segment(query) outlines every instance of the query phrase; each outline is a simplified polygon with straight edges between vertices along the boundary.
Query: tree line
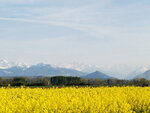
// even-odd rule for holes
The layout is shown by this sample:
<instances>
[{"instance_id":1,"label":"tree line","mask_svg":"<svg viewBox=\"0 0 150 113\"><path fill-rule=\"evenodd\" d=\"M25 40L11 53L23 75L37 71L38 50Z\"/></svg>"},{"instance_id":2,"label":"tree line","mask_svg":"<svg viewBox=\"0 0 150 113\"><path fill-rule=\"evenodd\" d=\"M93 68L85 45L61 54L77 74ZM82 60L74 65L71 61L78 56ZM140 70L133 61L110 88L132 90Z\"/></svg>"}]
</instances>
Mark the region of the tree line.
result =
<instances>
[{"instance_id":1,"label":"tree line","mask_svg":"<svg viewBox=\"0 0 150 113\"><path fill-rule=\"evenodd\" d=\"M102 79L84 79L79 77L65 76L55 76L53 77L32 77L34 78L28 77L22 77L6 78L0 78L0 86L9 86L7 85L16 86L47 86L111 86L140 86L144 87L145 86L150 86L150 80L145 79L145 78L129 80L112 79L100 80Z\"/></svg>"}]
</instances>

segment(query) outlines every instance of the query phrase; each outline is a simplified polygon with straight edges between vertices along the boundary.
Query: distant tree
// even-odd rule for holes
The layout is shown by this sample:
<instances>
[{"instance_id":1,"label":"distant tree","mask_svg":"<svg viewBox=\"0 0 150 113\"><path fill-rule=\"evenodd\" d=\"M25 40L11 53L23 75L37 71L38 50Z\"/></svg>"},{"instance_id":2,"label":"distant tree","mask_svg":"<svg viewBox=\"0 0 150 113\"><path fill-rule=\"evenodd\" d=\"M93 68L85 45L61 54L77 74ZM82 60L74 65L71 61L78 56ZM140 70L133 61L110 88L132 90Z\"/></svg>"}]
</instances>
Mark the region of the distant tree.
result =
<instances>
[{"instance_id":1,"label":"distant tree","mask_svg":"<svg viewBox=\"0 0 150 113\"><path fill-rule=\"evenodd\" d=\"M26 78L24 77L17 77L13 78L13 81L16 82L25 82L26 80Z\"/></svg>"},{"instance_id":2,"label":"distant tree","mask_svg":"<svg viewBox=\"0 0 150 113\"><path fill-rule=\"evenodd\" d=\"M56 77L51 77L51 84L54 85L66 85L67 83L67 81L65 77L63 76L54 76Z\"/></svg>"},{"instance_id":3,"label":"distant tree","mask_svg":"<svg viewBox=\"0 0 150 113\"><path fill-rule=\"evenodd\" d=\"M68 76L67 78L66 76L67 84L65 85L80 85L81 83L81 78L80 77L76 77Z\"/></svg>"},{"instance_id":4,"label":"distant tree","mask_svg":"<svg viewBox=\"0 0 150 113\"><path fill-rule=\"evenodd\" d=\"M44 86L51 86L51 81L49 77L44 77L42 81Z\"/></svg>"},{"instance_id":5,"label":"distant tree","mask_svg":"<svg viewBox=\"0 0 150 113\"><path fill-rule=\"evenodd\" d=\"M81 79L81 84L84 85L90 85L90 80L85 78L83 79Z\"/></svg>"},{"instance_id":6,"label":"distant tree","mask_svg":"<svg viewBox=\"0 0 150 113\"><path fill-rule=\"evenodd\" d=\"M14 77L11 85L16 86L26 85L27 81L26 83L26 78L24 77L15 77L15 79Z\"/></svg>"},{"instance_id":7,"label":"distant tree","mask_svg":"<svg viewBox=\"0 0 150 113\"><path fill-rule=\"evenodd\" d=\"M111 79L106 79L105 81L104 79L104 84L108 86L111 86Z\"/></svg>"},{"instance_id":8,"label":"distant tree","mask_svg":"<svg viewBox=\"0 0 150 113\"><path fill-rule=\"evenodd\" d=\"M140 79L139 80L139 85L143 87L148 86L149 85L149 81L147 79L143 78L142 78Z\"/></svg>"},{"instance_id":9,"label":"distant tree","mask_svg":"<svg viewBox=\"0 0 150 113\"><path fill-rule=\"evenodd\" d=\"M103 85L103 81L100 79L95 79L94 81L94 85L99 85L97 86Z\"/></svg>"},{"instance_id":10,"label":"distant tree","mask_svg":"<svg viewBox=\"0 0 150 113\"><path fill-rule=\"evenodd\" d=\"M81 85L82 83L81 78L77 77L67 76L53 76L55 77L51 77L51 84L54 85Z\"/></svg>"}]
</instances>

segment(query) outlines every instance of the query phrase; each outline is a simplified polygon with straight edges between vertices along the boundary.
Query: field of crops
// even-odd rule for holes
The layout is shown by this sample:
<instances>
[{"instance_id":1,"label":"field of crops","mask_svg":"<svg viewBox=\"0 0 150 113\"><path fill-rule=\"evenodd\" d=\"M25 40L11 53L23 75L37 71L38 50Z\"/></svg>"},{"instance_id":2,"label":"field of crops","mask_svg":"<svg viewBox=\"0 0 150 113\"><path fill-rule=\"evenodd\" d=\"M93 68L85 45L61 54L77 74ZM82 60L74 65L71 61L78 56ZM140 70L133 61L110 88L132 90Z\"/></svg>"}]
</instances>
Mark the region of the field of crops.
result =
<instances>
[{"instance_id":1,"label":"field of crops","mask_svg":"<svg viewBox=\"0 0 150 113\"><path fill-rule=\"evenodd\" d=\"M0 88L0 113L82 113L115 113L119 112L124 113L131 113L135 112L139 113L141 112L145 112L149 113L150 111L150 88L146 87L145 88L139 87L105 87L93 88L87 87L83 88L73 87L66 87L62 88L51 88L47 89L37 88Z\"/></svg>"}]
</instances>

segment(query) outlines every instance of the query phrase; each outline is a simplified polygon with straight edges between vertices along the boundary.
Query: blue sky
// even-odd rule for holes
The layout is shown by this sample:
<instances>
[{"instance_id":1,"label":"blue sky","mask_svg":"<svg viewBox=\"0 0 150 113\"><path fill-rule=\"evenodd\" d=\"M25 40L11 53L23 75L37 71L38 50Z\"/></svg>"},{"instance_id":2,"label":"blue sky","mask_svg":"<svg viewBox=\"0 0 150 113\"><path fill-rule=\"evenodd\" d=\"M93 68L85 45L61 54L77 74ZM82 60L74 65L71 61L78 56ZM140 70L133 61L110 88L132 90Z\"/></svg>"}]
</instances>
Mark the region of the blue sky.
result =
<instances>
[{"instance_id":1,"label":"blue sky","mask_svg":"<svg viewBox=\"0 0 150 113\"><path fill-rule=\"evenodd\" d=\"M30 64L34 64L40 62L48 63L52 64L59 63L64 63L77 62L91 64L96 64L104 66L109 64L113 65L118 64L139 65L144 64L150 64L150 14L149 16L150 8L150 0L82 0L0 0L0 57L6 59L17 62L24 62Z\"/></svg>"}]
</instances>

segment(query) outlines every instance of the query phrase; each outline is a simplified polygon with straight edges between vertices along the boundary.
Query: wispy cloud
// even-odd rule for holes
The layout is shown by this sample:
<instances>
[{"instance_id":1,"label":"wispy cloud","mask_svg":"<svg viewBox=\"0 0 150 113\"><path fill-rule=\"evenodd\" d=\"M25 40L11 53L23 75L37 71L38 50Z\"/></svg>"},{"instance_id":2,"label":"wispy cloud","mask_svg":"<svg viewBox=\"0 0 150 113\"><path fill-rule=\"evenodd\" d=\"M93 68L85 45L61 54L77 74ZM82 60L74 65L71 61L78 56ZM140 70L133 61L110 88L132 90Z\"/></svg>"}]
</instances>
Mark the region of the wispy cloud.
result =
<instances>
[{"instance_id":1,"label":"wispy cloud","mask_svg":"<svg viewBox=\"0 0 150 113\"><path fill-rule=\"evenodd\" d=\"M0 0L1 5L2 4L7 4L5 3L9 4L7 3L11 4L9 3L18 4L22 4L31 3L35 3L42 2L42 0ZM47 1L49 0L45 0L43 1Z\"/></svg>"},{"instance_id":2,"label":"wispy cloud","mask_svg":"<svg viewBox=\"0 0 150 113\"><path fill-rule=\"evenodd\" d=\"M128 62L127 55L130 55L131 59L133 55L138 60L138 56L140 56L140 52L145 51L146 56L142 58L144 58L148 61L150 55L148 54L150 31L150 16L148 15L150 10L149 5L144 2L139 0L136 2L135 0L130 3L130 1L106 0L56 0L4 0L0 0L0 30L2 30L0 35L0 39L7 40L3 42L1 40L0 42L2 46L7 48L8 51L12 50L9 44L12 43L10 40L14 40L12 46L17 46L14 50L18 48L18 52L24 53L19 48L20 47L25 50L27 45L31 45L29 49L35 46L32 51L36 50L41 49L45 50L45 54L53 52L54 54L62 50L62 55L64 52L64 59L71 59L73 55L78 56L86 56L81 58L83 60L97 62L101 63L112 62L112 63L119 62ZM66 57L66 49L70 47L72 48L67 50L70 52L70 57ZM60 53L55 56L62 56ZM135 58L129 60L131 61L131 63ZM28 41L22 41L23 39ZM68 41L70 45L68 47ZM49 48L52 51L48 51ZM77 51L75 53L71 51ZM27 56L25 54L21 56ZM125 2L126 4L121 3ZM18 55L14 55L15 57ZM61 37L63 38L56 38Z\"/></svg>"},{"instance_id":3,"label":"wispy cloud","mask_svg":"<svg viewBox=\"0 0 150 113\"><path fill-rule=\"evenodd\" d=\"M28 16L24 18L16 18L15 15L19 13L20 14L20 12L16 12L20 10L19 9L14 13L13 17L8 18L2 17L0 17L0 20L7 21L25 22L32 23L44 24L52 26L60 26L70 28L72 29L81 31L93 37L98 36L100 35L104 37L106 35L112 34L110 32L114 31L114 28L109 27L105 27L96 24L95 16L97 15L96 9L95 8L101 7L101 8L106 6L111 3L110 0L105 0L107 1L99 1L96 3L91 4L80 7L72 8L63 8L59 7L55 8L45 8L41 7L37 8L31 8L33 7L22 9L23 11L20 15L24 15L28 14ZM91 9L90 11L88 10ZM55 12L50 12L53 11ZM33 1L31 0L33 2L34 0ZM109 34L108 33L109 31Z\"/></svg>"},{"instance_id":4,"label":"wispy cloud","mask_svg":"<svg viewBox=\"0 0 150 113\"><path fill-rule=\"evenodd\" d=\"M73 23L65 22L56 21L40 20L31 19L19 18L6 18L0 17L0 20L3 21L13 21L24 22L33 23L44 24L52 26L60 26L67 27L73 29L82 31L92 36L101 35L106 36L104 35L109 35L109 32L111 35L110 31L111 32L115 33L115 28L109 27L103 27L94 25L90 25L75 23L71 22Z\"/></svg>"},{"instance_id":5,"label":"wispy cloud","mask_svg":"<svg viewBox=\"0 0 150 113\"><path fill-rule=\"evenodd\" d=\"M148 33L149 35L149 30L146 30L150 28L147 26L148 27L144 27L138 26L140 27L135 26L131 26L130 28L126 26L125 27L115 26L107 26L93 25L92 23L92 25L77 23L71 22L57 21L59 20L53 21L55 20L34 19L18 18L6 18L0 17L0 21L13 21L27 23L25 22L30 23L45 24L51 26L58 26L70 28L76 30L82 31L86 34L92 36L90 37L109 38L113 39L124 38L132 38L136 37L137 38L143 36L149 36ZM137 30L140 34L137 35ZM144 34L142 33L143 31L144 29Z\"/></svg>"}]
</instances>

